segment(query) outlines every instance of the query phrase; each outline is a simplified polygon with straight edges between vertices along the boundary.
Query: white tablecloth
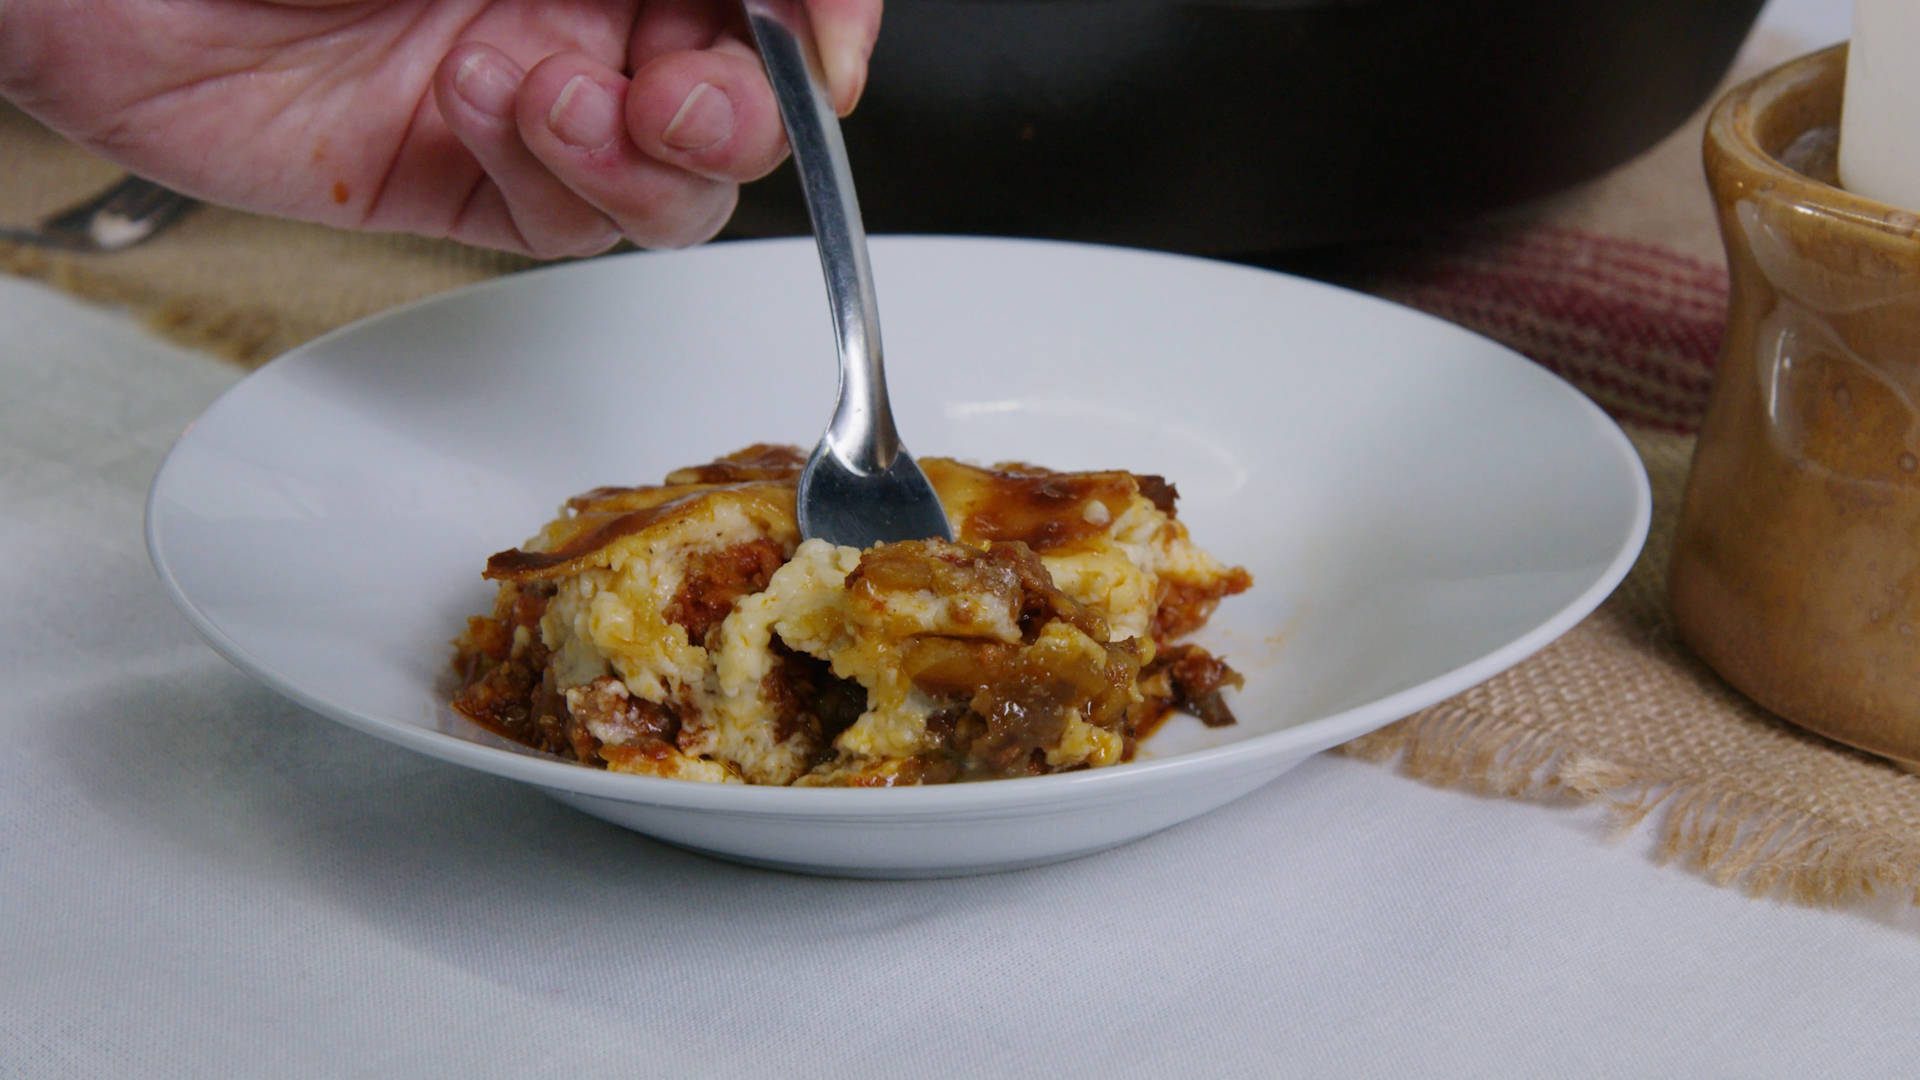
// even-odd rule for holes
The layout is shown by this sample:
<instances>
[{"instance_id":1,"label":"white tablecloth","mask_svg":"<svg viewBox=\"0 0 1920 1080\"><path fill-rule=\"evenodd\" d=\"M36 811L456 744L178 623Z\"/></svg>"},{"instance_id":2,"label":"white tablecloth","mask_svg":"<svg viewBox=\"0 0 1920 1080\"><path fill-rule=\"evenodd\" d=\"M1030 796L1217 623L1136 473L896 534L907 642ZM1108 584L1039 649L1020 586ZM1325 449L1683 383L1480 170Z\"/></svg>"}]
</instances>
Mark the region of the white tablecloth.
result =
<instances>
[{"instance_id":1,"label":"white tablecloth","mask_svg":"<svg viewBox=\"0 0 1920 1080\"><path fill-rule=\"evenodd\" d=\"M1838 913L1751 899L1650 860L1644 834L1610 840L1599 810L1512 803L1429 789L1373 766L1322 756L1227 809L1118 851L1026 873L912 884L820 880L735 867L660 845L567 810L528 789L401 751L284 703L212 654L162 596L140 543L143 492L168 443L236 374L210 359L165 347L119 318L16 280L0 279L0 816L0 1077L1039 1074L1109 1076L1900 1076L1920 1070L1920 913L1905 897Z\"/></svg>"},{"instance_id":2,"label":"white tablecloth","mask_svg":"<svg viewBox=\"0 0 1920 1080\"><path fill-rule=\"evenodd\" d=\"M818 880L734 867L656 844L562 808L530 790L391 748L279 700L207 650L162 596L140 544L143 490L166 444L235 374L41 288L0 279L6 345L0 347L0 645L7 685L0 719L0 1074L29 1076L394 1075L861 1075L869 1072L1276 1075L1904 1075L1920 1047L1920 916L1900 898L1877 911L1834 913L1753 900L1650 862L1640 838L1608 843L1600 814L1432 791L1374 766L1322 757L1228 809L1124 849L1073 863L1010 875L917 884Z\"/></svg>"}]
</instances>

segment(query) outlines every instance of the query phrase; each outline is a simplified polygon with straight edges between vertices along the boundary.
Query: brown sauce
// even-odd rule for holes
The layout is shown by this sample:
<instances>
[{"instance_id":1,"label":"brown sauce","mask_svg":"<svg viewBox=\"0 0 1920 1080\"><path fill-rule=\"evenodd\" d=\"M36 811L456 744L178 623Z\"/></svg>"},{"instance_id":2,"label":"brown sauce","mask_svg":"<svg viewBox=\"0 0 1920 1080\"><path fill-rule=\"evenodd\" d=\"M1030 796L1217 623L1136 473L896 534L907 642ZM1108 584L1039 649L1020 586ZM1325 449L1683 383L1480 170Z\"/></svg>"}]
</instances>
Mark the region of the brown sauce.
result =
<instances>
[{"instance_id":1,"label":"brown sauce","mask_svg":"<svg viewBox=\"0 0 1920 1080\"><path fill-rule=\"evenodd\" d=\"M577 513L578 530L552 550L538 552L515 548L490 556L483 576L489 579L527 581L577 572L588 558L619 539L637 534L675 514L689 511L708 495L719 490L748 491L758 488L771 495L779 486L761 481L715 487L700 487L631 509L619 509L627 495L658 496L662 488L601 489L573 501L584 505L617 507L609 510L590 509ZM585 501L597 496L595 503ZM785 495L790 506L791 494Z\"/></svg>"},{"instance_id":2,"label":"brown sauce","mask_svg":"<svg viewBox=\"0 0 1920 1080\"><path fill-rule=\"evenodd\" d=\"M1173 641L1200 628L1207 622L1223 597L1243 593L1252 585L1251 575L1243 569L1235 567L1214 584L1207 586L1162 580L1161 593L1150 628L1151 637L1160 642Z\"/></svg>"},{"instance_id":3,"label":"brown sauce","mask_svg":"<svg viewBox=\"0 0 1920 1080\"><path fill-rule=\"evenodd\" d=\"M976 470L935 459L926 463L930 478L955 508L960 538L972 543L1020 542L1041 553L1059 551L1104 534L1111 523L1124 513L1140 486L1132 475L1124 472L1052 473L1015 466L989 470Z\"/></svg>"},{"instance_id":4,"label":"brown sauce","mask_svg":"<svg viewBox=\"0 0 1920 1080\"><path fill-rule=\"evenodd\" d=\"M705 484L736 483L745 481L797 479L806 461L806 455L799 448L787 445L761 443L753 445L710 463L678 469L668 475L665 481L670 484Z\"/></svg>"}]
</instances>

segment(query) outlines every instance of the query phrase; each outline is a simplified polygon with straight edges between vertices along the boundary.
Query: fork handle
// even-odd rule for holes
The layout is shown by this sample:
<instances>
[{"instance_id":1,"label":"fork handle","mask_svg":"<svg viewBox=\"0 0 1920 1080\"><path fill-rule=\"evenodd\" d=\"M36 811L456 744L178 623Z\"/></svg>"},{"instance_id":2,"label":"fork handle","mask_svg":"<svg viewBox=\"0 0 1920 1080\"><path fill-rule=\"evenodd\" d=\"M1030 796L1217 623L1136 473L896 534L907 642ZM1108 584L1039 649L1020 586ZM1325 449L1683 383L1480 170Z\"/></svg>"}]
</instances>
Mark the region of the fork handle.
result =
<instances>
[{"instance_id":1,"label":"fork handle","mask_svg":"<svg viewBox=\"0 0 1920 1080\"><path fill-rule=\"evenodd\" d=\"M888 402L875 292L863 225L839 121L828 100L810 19L801 0L743 0L747 18L777 101L811 219L833 318L839 357L838 401L826 438L846 464L861 472L885 471L899 452L900 443Z\"/></svg>"}]
</instances>

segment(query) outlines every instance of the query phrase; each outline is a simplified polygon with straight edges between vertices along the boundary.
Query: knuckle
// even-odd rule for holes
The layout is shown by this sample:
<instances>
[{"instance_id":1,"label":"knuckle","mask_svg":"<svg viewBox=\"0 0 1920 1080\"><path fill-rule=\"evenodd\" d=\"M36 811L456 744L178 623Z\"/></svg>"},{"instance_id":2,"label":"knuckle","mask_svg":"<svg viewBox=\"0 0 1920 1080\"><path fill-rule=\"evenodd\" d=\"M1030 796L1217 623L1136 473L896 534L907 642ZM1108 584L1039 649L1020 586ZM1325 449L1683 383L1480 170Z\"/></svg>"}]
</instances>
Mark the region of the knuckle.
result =
<instances>
[{"instance_id":1,"label":"knuckle","mask_svg":"<svg viewBox=\"0 0 1920 1080\"><path fill-rule=\"evenodd\" d=\"M643 237L662 237L672 233L677 222L687 211L686 201L678 183L657 181L649 183L638 183L622 193L622 204L614 212L624 234L644 244Z\"/></svg>"}]
</instances>

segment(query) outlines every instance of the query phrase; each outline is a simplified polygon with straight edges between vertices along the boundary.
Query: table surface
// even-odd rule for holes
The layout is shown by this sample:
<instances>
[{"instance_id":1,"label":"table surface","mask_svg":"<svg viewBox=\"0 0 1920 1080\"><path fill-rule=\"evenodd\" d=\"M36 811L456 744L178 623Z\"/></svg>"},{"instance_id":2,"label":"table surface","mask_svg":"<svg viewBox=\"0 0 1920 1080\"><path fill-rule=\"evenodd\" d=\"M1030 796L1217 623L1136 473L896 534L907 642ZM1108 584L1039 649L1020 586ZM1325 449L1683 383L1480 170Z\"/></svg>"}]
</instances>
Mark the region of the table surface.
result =
<instances>
[{"instance_id":1,"label":"table surface","mask_svg":"<svg viewBox=\"0 0 1920 1080\"><path fill-rule=\"evenodd\" d=\"M1612 837L1600 808L1513 803L1428 788L1375 766L1324 755L1228 808L1115 852L1023 873L917 884L819 880L734 867L660 845L569 811L528 789L394 749L283 702L215 657L163 598L140 544L143 491L167 445L238 373L161 343L120 317L16 279L0 280L0 596L0 659L9 689L0 711L0 1076L786 1075L932 1074L1474 1076L1885 1076L1909 1074L1920 1040L1920 913L1906 897L1837 912L1753 899L1653 861L1645 832ZM1845 4L1776 0L1767 21L1816 45L1845 35Z\"/></svg>"}]
</instances>

